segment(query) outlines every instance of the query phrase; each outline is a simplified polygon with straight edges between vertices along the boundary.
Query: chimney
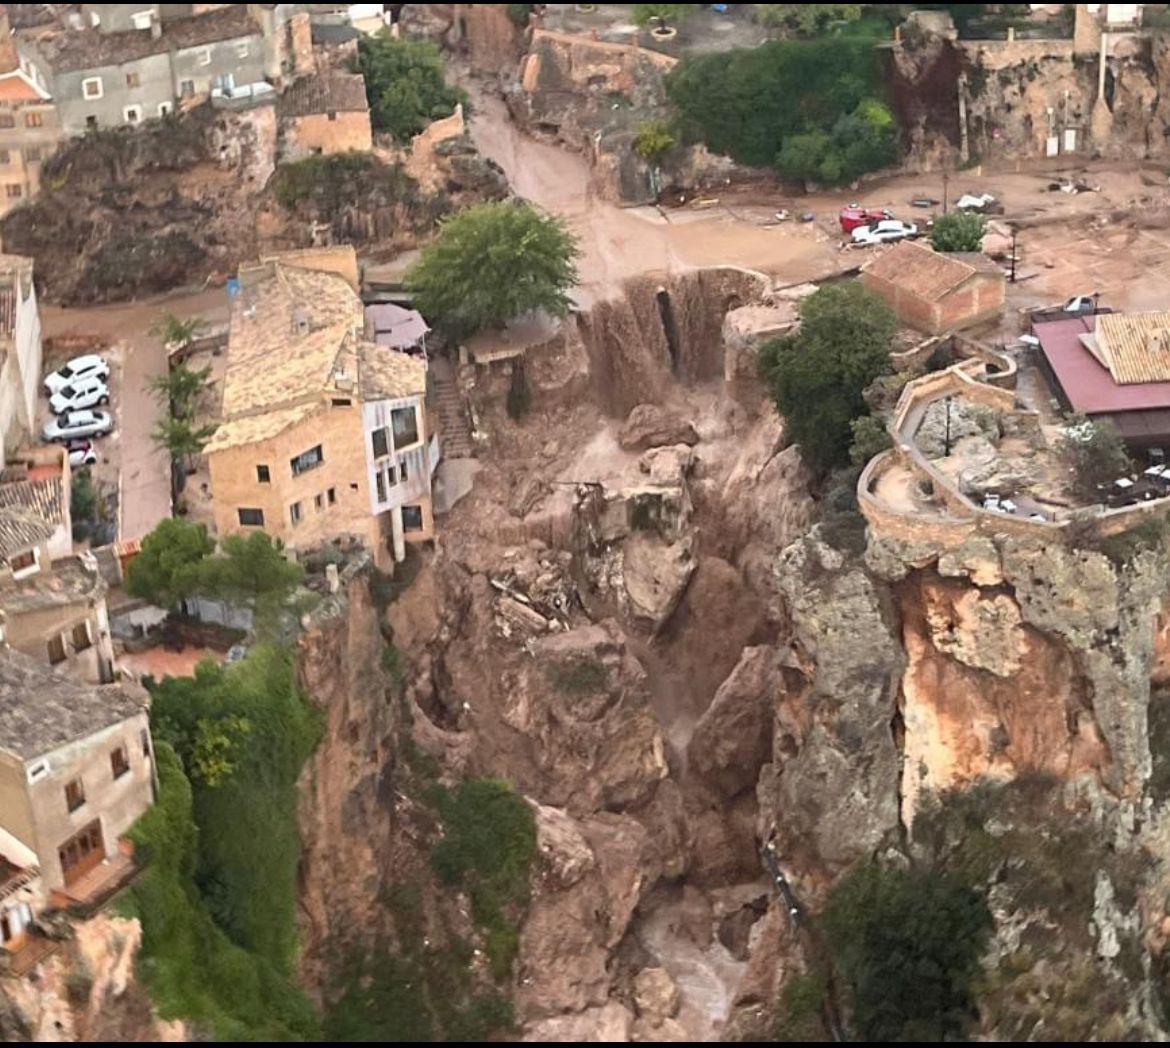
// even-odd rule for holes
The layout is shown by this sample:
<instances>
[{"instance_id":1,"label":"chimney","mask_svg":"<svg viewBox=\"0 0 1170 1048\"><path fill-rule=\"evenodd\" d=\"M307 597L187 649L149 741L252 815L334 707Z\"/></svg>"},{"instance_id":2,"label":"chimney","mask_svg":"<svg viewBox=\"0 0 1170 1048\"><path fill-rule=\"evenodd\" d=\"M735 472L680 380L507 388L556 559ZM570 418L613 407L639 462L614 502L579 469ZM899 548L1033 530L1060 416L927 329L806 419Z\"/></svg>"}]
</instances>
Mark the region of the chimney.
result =
<instances>
[{"instance_id":1,"label":"chimney","mask_svg":"<svg viewBox=\"0 0 1170 1048\"><path fill-rule=\"evenodd\" d=\"M17 52L15 39L10 24L7 5L0 4L0 75L11 72L19 67L19 56Z\"/></svg>"}]
</instances>

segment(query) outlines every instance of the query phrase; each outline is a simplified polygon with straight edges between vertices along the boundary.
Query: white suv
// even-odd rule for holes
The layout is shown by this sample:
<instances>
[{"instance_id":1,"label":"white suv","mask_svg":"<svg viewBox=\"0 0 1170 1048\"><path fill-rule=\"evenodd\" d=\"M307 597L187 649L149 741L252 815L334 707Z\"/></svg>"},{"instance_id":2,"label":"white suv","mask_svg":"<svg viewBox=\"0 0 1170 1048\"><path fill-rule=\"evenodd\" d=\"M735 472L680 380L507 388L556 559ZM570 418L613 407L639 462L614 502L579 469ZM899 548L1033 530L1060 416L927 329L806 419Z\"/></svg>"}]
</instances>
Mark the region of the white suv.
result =
<instances>
[{"instance_id":1,"label":"white suv","mask_svg":"<svg viewBox=\"0 0 1170 1048\"><path fill-rule=\"evenodd\" d=\"M76 379L53 394L50 398L50 406L53 414L60 415L68 411L108 404L110 399L109 389L104 381L97 377Z\"/></svg>"},{"instance_id":2,"label":"white suv","mask_svg":"<svg viewBox=\"0 0 1170 1048\"><path fill-rule=\"evenodd\" d=\"M110 373L109 365L101 356L90 354L73 358L55 372L48 374L43 381L45 392L50 396L65 387L82 379L95 378L106 380Z\"/></svg>"}]
</instances>

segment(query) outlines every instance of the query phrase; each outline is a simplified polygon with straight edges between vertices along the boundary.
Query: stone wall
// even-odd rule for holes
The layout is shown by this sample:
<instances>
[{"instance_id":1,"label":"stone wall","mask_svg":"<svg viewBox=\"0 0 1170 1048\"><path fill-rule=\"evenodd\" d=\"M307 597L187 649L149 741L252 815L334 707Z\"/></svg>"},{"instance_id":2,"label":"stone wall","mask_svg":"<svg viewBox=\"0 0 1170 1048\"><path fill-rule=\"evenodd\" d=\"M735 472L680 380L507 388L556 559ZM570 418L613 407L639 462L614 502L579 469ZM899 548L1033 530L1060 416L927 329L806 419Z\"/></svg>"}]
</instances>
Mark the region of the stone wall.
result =
<instances>
[{"instance_id":1,"label":"stone wall","mask_svg":"<svg viewBox=\"0 0 1170 1048\"><path fill-rule=\"evenodd\" d=\"M343 112L311 114L282 121L282 160L292 162L315 153L329 155L351 151L368 152L372 147L372 134L368 110Z\"/></svg>"}]
</instances>

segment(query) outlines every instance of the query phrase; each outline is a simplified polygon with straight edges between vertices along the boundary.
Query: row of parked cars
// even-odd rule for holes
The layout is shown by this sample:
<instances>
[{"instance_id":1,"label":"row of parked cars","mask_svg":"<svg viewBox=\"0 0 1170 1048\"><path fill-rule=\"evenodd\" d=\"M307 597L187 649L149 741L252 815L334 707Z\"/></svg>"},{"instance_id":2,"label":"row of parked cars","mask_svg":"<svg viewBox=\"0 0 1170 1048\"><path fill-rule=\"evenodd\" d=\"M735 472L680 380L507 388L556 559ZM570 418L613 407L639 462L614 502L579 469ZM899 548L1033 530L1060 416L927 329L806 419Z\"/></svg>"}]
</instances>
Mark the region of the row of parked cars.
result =
<instances>
[{"instance_id":1,"label":"row of parked cars","mask_svg":"<svg viewBox=\"0 0 1170 1048\"><path fill-rule=\"evenodd\" d=\"M841 209L839 220L842 231L849 234L853 245L864 246L917 237L920 233L918 225L912 222L906 222L896 219L889 210L868 208L855 204Z\"/></svg>"},{"instance_id":2,"label":"row of parked cars","mask_svg":"<svg viewBox=\"0 0 1170 1048\"><path fill-rule=\"evenodd\" d=\"M45 377L43 384L54 417L43 426L42 437L47 442L66 443L71 466L78 467L93 464L98 459L93 440L109 434L114 428L112 416L108 410L99 410L110 403L109 377L110 369L107 361L94 353L73 358L60 368Z\"/></svg>"}]
</instances>

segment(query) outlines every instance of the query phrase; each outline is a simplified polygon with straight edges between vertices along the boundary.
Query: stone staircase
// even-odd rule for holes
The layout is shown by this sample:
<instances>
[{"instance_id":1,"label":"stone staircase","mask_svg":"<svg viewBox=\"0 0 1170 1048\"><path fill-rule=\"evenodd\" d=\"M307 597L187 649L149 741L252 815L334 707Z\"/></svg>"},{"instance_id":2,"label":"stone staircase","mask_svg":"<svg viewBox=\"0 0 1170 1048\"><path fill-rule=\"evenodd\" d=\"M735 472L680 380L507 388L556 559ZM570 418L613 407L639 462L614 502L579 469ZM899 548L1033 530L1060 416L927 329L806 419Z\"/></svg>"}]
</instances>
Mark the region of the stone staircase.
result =
<instances>
[{"instance_id":1,"label":"stone staircase","mask_svg":"<svg viewBox=\"0 0 1170 1048\"><path fill-rule=\"evenodd\" d=\"M470 420L452 368L446 360L436 360L431 362L430 373L433 401L438 413L440 427L440 443L443 459L474 458L475 451Z\"/></svg>"}]
</instances>

